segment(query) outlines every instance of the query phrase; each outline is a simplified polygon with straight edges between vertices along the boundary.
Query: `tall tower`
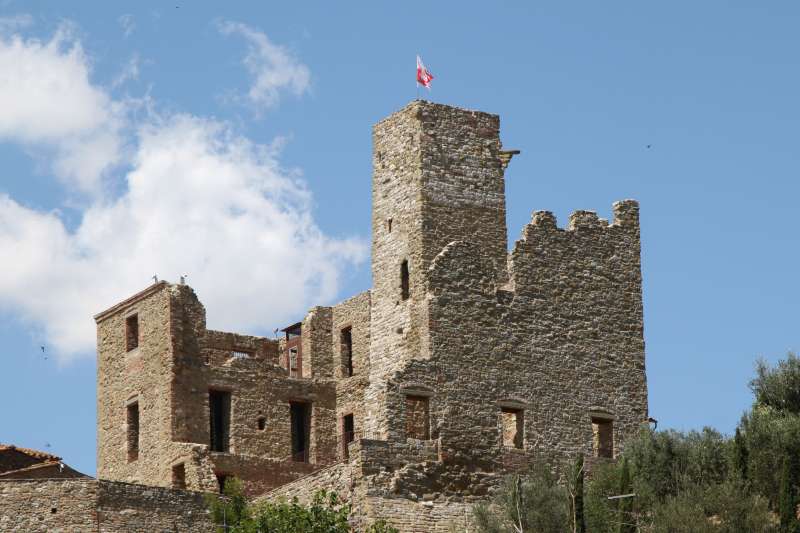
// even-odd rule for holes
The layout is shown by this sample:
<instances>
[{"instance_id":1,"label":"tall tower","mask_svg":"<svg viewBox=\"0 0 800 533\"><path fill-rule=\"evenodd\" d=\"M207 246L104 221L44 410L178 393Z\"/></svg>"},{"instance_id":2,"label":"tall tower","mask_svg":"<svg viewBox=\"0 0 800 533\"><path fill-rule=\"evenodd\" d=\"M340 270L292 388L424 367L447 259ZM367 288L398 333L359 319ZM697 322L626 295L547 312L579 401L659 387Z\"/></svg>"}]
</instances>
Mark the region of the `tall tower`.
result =
<instances>
[{"instance_id":1,"label":"tall tower","mask_svg":"<svg viewBox=\"0 0 800 533\"><path fill-rule=\"evenodd\" d=\"M430 357L428 313L426 305L427 273L432 261L449 242L465 240L479 244L494 265L498 281L506 280L507 236L505 217L505 191L498 116L422 101L415 101L378 123L373 129L372 245L371 385L365 398L369 407L365 429L377 436L384 435L385 425L380 420L386 380L410 360Z\"/></svg>"}]
</instances>

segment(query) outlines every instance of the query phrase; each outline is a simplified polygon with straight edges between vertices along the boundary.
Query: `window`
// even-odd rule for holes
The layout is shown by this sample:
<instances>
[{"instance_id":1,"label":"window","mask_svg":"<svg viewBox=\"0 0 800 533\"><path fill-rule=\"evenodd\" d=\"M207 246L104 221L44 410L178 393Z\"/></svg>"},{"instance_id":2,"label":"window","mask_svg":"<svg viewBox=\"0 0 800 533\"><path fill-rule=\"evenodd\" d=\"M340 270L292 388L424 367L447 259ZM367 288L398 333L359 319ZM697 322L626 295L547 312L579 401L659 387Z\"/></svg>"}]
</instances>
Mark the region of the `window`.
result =
<instances>
[{"instance_id":1,"label":"window","mask_svg":"<svg viewBox=\"0 0 800 533\"><path fill-rule=\"evenodd\" d=\"M211 451L222 452L229 452L230 430L231 392L211 390L209 394L210 436L210 445Z\"/></svg>"},{"instance_id":2,"label":"window","mask_svg":"<svg viewBox=\"0 0 800 533\"><path fill-rule=\"evenodd\" d=\"M185 467L184 463L180 463L172 466L172 487L176 489L186 489L186 484Z\"/></svg>"},{"instance_id":3,"label":"window","mask_svg":"<svg viewBox=\"0 0 800 533\"><path fill-rule=\"evenodd\" d=\"M393 220L394 219L390 218L386 220L386 225L388 233L390 233L392 232L392 228Z\"/></svg>"},{"instance_id":4,"label":"window","mask_svg":"<svg viewBox=\"0 0 800 533\"><path fill-rule=\"evenodd\" d=\"M299 377L301 372L299 364L298 349L295 347L289 349L289 370L290 376L295 377Z\"/></svg>"},{"instance_id":5,"label":"window","mask_svg":"<svg viewBox=\"0 0 800 533\"><path fill-rule=\"evenodd\" d=\"M342 417L343 443L343 447L344 457L346 460L349 456L349 444L354 441L355 437L354 430L354 421L353 414L349 414Z\"/></svg>"},{"instance_id":6,"label":"window","mask_svg":"<svg viewBox=\"0 0 800 533\"><path fill-rule=\"evenodd\" d=\"M520 409L506 408L502 408L500 413L502 432L502 441L504 447L522 449L524 440L524 411Z\"/></svg>"},{"instance_id":7,"label":"window","mask_svg":"<svg viewBox=\"0 0 800 533\"><path fill-rule=\"evenodd\" d=\"M261 431L265 430L266 424L266 419L263 417L259 417L257 421L257 426L260 431Z\"/></svg>"},{"instance_id":8,"label":"window","mask_svg":"<svg viewBox=\"0 0 800 533\"><path fill-rule=\"evenodd\" d=\"M613 420L605 418L592 417L593 441L593 447L595 456L605 458L614 458L613 428Z\"/></svg>"},{"instance_id":9,"label":"window","mask_svg":"<svg viewBox=\"0 0 800 533\"><path fill-rule=\"evenodd\" d=\"M343 375L349 377L353 376L352 339L352 327L347 327L341 330L340 337L341 353L343 369Z\"/></svg>"},{"instance_id":10,"label":"window","mask_svg":"<svg viewBox=\"0 0 800 533\"><path fill-rule=\"evenodd\" d=\"M251 357L252 356L251 352L240 350L232 350L231 353L231 357L234 359L246 359Z\"/></svg>"},{"instance_id":11,"label":"window","mask_svg":"<svg viewBox=\"0 0 800 533\"><path fill-rule=\"evenodd\" d=\"M139 452L140 426L139 405L137 400L127 406L127 412L126 416L127 426L127 450L128 462L132 462L138 460Z\"/></svg>"},{"instance_id":12,"label":"window","mask_svg":"<svg viewBox=\"0 0 800 533\"><path fill-rule=\"evenodd\" d=\"M218 481L219 491L220 493L224 493L225 485L227 481L229 475L221 473L216 473L217 483Z\"/></svg>"},{"instance_id":13,"label":"window","mask_svg":"<svg viewBox=\"0 0 800 533\"><path fill-rule=\"evenodd\" d=\"M126 318L126 351L131 351L138 347L139 343L139 331L138 314L134 314Z\"/></svg>"},{"instance_id":14,"label":"window","mask_svg":"<svg viewBox=\"0 0 800 533\"><path fill-rule=\"evenodd\" d=\"M308 415L310 410L310 404L303 402L290 402L292 460L298 462L308 462L308 457L310 426L310 420Z\"/></svg>"},{"instance_id":15,"label":"window","mask_svg":"<svg viewBox=\"0 0 800 533\"><path fill-rule=\"evenodd\" d=\"M408 395L406 398L406 409L405 413L406 431L406 437L424 440L430 439L429 418L429 399L426 397Z\"/></svg>"},{"instance_id":16,"label":"window","mask_svg":"<svg viewBox=\"0 0 800 533\"><path fill-rule=\"evenodd\" d=\"M408 260L404 260L401 264L401 296L402 300L407 300L409 297L409 273Z\"/></svg>"}]
</instances>

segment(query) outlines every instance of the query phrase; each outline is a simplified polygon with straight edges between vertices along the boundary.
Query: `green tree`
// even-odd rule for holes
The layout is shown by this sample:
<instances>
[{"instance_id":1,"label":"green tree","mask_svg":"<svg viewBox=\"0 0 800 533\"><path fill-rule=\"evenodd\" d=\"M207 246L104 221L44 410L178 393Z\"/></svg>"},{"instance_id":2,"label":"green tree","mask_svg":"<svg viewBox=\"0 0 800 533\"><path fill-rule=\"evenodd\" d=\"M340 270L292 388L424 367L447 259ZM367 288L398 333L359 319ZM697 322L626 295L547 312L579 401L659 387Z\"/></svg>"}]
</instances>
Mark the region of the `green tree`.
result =
<instances>
[{"instance_id":1,"label":"green tree","mask_svg":"<svg viewBox=\"0 0 800 533\"><path fill-rule=\"evenodd\" d=\"M786 454L783 459L783 463L781 471L779 502L779 511L781 531L785 533L797 533L800 529L800 524L797 519L798 490L799 474L798 460L796 454Z\"/></svg>"},{"instance_id":2,"label":"green tree","mask_svg":"<svg viewBox=\"0 0 800 533\"><path fill-rule=\"evenodd\" d=\"M775 367L771 367L765 360L759 359L756 364L756 377L749 383L757 404L770 407L779 411L800 414L800 359L794 353L790 352L785 360L779 361Z\"/></svg>"},{"instance_id":3,"label":"green tree","mask_svg":"<svg viewBox=\"0 0 800 533\"><path fill-rule=\"evenodd\" d=\"M742 435L739 427L736 427L733 443L733 467L739 474L742 480L746 480L747 478L748 451L745 439Z\"/></svg>"}]
</instances>

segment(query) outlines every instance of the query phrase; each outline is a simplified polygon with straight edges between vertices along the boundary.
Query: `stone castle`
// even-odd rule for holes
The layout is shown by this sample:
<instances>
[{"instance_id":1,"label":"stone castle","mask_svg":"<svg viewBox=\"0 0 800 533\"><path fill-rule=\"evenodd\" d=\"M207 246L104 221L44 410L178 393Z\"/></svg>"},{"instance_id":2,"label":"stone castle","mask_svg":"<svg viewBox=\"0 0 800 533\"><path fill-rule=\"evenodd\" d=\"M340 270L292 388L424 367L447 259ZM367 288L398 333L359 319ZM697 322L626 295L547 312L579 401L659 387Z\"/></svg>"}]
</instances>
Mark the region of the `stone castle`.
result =
<instances>
[{"instance_id":1,"label":"stone castle","mask_svg":"<svg viewBox=\"0 0 800 533\"><path fill-rule=\"evenodd\" d=\"M356 527L382 517L404 532L464 530L472 503L484 498L504 475L541 463L554 464L580 455L611 459L648 418L643 329L638 203L628 200L615 203L611 223L588 211L576 211L562 230L550 212L536 212L509 253L507 239L504 172L515 151L504 151L499 139L499 116L416 100L373 127L372 289L331 307L313 307L301 321L284 329L280 340L207 330L204 308L189 285L159 282L97 315L98 369L98 479L110 487L148 487L183 498L183 491L218 491L228 477L239 477L251 498L308 497L319 488L333 489L353 504Z\"/></svg>"}]
</instances>

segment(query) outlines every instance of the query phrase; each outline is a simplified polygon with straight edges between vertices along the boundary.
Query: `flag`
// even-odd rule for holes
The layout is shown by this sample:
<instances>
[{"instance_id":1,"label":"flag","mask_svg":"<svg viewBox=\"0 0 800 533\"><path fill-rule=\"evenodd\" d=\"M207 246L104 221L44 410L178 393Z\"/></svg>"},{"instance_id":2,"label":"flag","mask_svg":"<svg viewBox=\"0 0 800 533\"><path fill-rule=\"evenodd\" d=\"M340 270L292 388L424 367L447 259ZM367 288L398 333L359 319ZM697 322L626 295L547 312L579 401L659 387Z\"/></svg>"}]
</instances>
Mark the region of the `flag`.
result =
<instances>
[{"instance_id":1,"label":"flag","mask_svg":"<svg viewBox=\"0 0 800 533\"><path fill-rule=\"evenodd\" d=\"M430 90L431 82L435 78L427 69L423 63L419 55L418 54L416 59L417 63L417 83Z\"/></svg>"}]
</instances>

